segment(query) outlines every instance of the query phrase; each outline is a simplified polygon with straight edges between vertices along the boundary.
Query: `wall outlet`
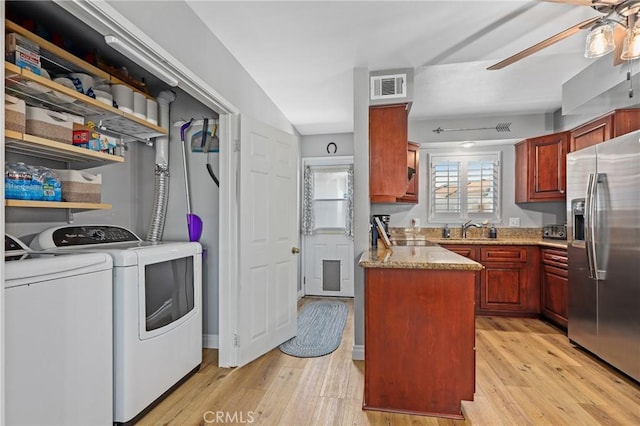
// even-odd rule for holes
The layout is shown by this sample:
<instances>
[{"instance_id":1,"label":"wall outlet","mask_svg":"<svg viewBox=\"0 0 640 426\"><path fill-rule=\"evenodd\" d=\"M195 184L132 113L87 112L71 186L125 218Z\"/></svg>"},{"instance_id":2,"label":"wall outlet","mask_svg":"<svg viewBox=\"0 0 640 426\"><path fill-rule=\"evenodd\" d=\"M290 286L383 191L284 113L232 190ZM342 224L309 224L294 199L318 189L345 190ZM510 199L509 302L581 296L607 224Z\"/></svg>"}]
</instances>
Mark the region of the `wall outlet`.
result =
<instances>
[{"instance_id":1,"label":"wall outlet","mask_svg":"<svg viewBox=\"0 0 640 426\"><path fill-rule=\"evenodd\" d=\"M418 218L412 218L410 221L411 227L419 227L420 225L420 219Z\"/></svg>"},{"instance_id":2,"label":"wall outlet","mask_svg":"<svg viewBox=\"0 0 640 426\"><path fill-rule=\"evenodd\" d=\"M520 227L520 218L518 217L514 217L516 218L509 218L509 227Z\"/></svg>"}]
</instances>

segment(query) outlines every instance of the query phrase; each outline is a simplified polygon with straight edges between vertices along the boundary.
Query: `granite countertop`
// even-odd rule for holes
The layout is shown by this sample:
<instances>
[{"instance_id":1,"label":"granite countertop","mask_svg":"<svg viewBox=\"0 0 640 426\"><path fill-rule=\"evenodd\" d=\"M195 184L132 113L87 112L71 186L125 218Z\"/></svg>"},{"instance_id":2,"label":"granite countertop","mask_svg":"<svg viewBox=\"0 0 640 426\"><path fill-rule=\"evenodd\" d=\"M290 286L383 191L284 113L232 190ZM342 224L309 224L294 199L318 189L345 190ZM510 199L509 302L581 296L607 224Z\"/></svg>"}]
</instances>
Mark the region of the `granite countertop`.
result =
<instances>
[{"instance_id":1,"label":"granite countertop","mask_svg":"<svg viewBox=\"0 0 640 426\"><path fill-rule=\"evenodd\" d=\"M447 239L437 238L428 240L431 242L442 245L454 244L467 245L533 245L554 248L567 249L567 244L566 240L545 240L540 238L526 239L499 238L495 239L485 238L457 239Z\"/></svg>"},{"instance_id":2,"label":"granite countertop","mask_svg":"<svg viewBox=\"0 0 640 426\"><path fill-rule=\"evenodd\" d=\"M390 250L380 246L377 250L368 250L363 253L359 262L360 266L366 268L416 269L437 270L456 270L479 271L484 267L481 264L450 251L445 248L438 245L430 246L393 246Z\"/></svg>"},{"instance_id":3,"label":"granite countertop","mask_svg":"<svg viewBox=\"0 0 640 426\"><path fill-rule=\"evenodd\" d=\"M398 245L420 246L432 243L444 245L530 245L562 249L567 249L567 240L551 240L542 238L543 232L542 228L498 228L498 238L494 239L483 237L483 230L473 228L469 229L467 234L468 238L462 239L459 225L451 228L451 238L447 239L441 238L441 228L390 228L392 241Z\"/></svg>"}]
</instances>

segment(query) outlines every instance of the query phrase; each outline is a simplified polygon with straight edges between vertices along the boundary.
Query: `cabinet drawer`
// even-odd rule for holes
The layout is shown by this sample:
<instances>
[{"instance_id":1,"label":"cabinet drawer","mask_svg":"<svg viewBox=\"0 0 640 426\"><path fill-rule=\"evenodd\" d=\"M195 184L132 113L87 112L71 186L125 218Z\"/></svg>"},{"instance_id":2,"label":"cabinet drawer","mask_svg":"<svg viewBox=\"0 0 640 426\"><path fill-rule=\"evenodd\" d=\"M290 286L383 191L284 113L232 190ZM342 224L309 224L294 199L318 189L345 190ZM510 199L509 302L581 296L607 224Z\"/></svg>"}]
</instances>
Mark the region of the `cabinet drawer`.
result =
<instances>
[{"instance_id":1,"label":"cabinet drawer","mask_svg":"<svg viewBox=\"0 0 640 426\"><path fill-rule=\"evenodd\" d=\"M527 262L527 249L524 247L483 247L480 251L480 261L485 261L517 262Z\"/></svg>"},{"instance_id":2,"label":"cabinet drawer","mask_svg":"<svg viewBox=\"0 0 640 426\"><path fill-rule=\"evenodd\" d=\"M567 252L563 250L542 249L542 260L543 264L555 266L566 269L568 265L567 256Z\"/></svg>"},{"instance_id":3,"label":"cabinet drawer","mask_svg":"<svg viewBox=\"0 0 640 426\"><path fill-rule=\"evenodd\" d=\"M461 245L444 245L444 248L462 256L469 258L473 260L478 260L477 251L477 247Z\"/></svg>"},{"instance_id":4,"label":"cabinet drawer","mask_svg":"<svg viewBox=\"0 0 640 426\"><path fill-rule=\"evenodd\" d=\"M544 268L544 273L546 274L550 274L565 278L568 278L568 271L565 266L565 268L561 268L554 266L552 266L545 264L543 268Z\"/></svg>"}]
</instances>

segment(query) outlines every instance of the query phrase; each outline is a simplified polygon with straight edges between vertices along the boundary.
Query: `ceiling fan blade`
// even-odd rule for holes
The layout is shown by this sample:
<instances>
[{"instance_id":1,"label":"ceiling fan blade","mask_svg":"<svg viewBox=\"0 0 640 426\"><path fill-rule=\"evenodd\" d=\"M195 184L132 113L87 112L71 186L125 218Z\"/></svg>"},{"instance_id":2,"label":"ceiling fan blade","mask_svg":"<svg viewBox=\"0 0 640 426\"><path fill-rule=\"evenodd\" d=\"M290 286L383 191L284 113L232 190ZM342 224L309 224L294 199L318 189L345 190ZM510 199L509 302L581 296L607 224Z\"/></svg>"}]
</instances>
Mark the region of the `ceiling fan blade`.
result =
<instances>
[{"instance_id":1,"label":"ceiling fan blade","mask_svg":"<svg viewBox=\"0 0 640 426\"><path fill-rule=\"evenodd\" d=\"M618 0L599 0L595 1L589 0L541 0L539 1L549 2L562 3L567 4L587 6L602 5L614 5L621 2Z\"/></svg>"},{"instance_id":2,"label":"ceiling fan blade","mask_svg":"<svg viewBox=\"0 0 640 426\"><path fill-rule=\"evenodd\" d=\"M552 45L564 39L569 37L583 29L588 27L595 22L602 18L600 17L594 17L577 24L565 30L550 37L545 40L515 54L502 61L495 64L487 68L487 70L499 70L543 49Z\"/></svg>"}]
</instances>

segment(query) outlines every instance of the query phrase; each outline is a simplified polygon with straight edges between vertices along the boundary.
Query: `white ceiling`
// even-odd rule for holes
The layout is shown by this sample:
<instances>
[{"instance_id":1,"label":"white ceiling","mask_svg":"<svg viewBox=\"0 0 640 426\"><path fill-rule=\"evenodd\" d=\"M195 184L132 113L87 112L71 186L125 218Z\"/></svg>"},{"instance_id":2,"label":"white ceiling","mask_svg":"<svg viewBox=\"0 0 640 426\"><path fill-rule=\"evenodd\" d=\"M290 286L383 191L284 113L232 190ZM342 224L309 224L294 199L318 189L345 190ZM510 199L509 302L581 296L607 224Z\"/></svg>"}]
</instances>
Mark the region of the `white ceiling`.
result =
<instances>
[{"instance_id":1,"label":"white ceiling","mask_svg":"<svg viewBox=\"0 0 640 426\"><path fill-rule=\"evenodd\" d=\"M357 67L379 70L398 68L415 68L414 97L410 119L435 119L459 117L508 115L553 112L561 107L561 85L590 63L582 55L586 32L580 33L501 70L487 71L487 67L568 27L598 14L589 7L534 1L505 0L499 1L463 1L449 0L429 1L207 1L187 0L190 6L253 77L301 134L353 132L353 69Z\"/></svg>"}]
</instances>

